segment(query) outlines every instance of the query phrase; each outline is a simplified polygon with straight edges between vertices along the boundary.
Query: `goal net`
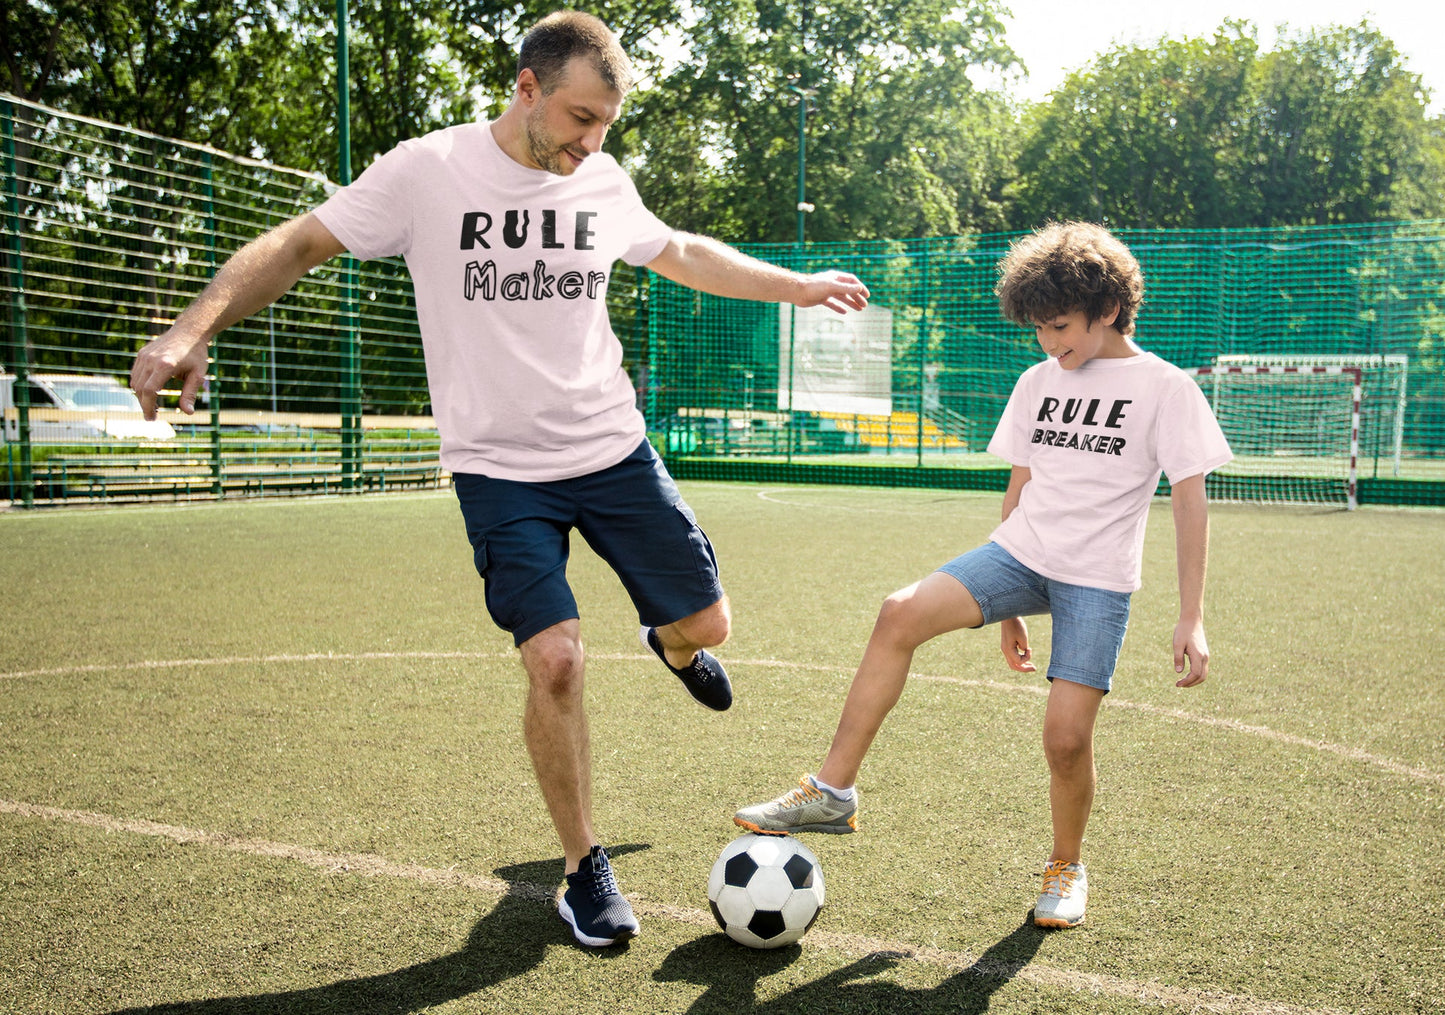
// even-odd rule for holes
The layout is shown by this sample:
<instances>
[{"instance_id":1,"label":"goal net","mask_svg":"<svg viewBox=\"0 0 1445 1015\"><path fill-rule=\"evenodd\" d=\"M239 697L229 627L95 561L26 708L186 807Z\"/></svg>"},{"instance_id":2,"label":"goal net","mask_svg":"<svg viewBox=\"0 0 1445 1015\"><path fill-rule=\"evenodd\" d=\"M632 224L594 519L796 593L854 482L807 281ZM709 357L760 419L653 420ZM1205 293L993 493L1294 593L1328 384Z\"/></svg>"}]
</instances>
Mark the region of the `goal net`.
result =
<instances>
[{"instance_id":1,"label":"goal net","mask_svg":"<svg viewBox=\"0 0 1445 1015\"><path fill-rule=\"evenodd\" d=\"M1353 510L1357 503L1356 494L1362 372L1359 366L1303 364L1279 365L1229 365L1190 369L1208 399L1236 457L1211 477L1211 495L1219 499L1291 503L1340 503Z\"/></svg>"},{"instance_id":2,"label":"goal net","mask_svg":"<svg viewBox=\"0 0 1445 1015\"><path fill-rule=\"evenodd\" d=\"M1360 470L1364 474L1401 476L1405 416L1407 408L1407 397L1409 357L1402 354L1233 354L1216 356L1213 366L1265 366L1354 367L1360 370L1362 386L1360 406L1359 441Z\"/></svg>"}]
</instances>

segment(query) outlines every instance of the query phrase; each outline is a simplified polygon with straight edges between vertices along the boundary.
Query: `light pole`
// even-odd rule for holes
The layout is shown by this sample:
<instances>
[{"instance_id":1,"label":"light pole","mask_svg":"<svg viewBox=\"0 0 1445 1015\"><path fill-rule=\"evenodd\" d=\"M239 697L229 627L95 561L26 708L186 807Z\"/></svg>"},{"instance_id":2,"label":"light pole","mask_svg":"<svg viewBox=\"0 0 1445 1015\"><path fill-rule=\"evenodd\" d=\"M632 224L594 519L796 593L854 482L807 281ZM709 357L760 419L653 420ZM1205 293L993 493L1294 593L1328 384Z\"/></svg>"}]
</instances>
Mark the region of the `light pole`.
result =
<instances>
[{"instance_id":1,"label":"light pole","mask_svg":"<svg viewBox=\"0 0 1445 1015\"><path fill-rule=\"evenodd\" d=\"M342 310L340 410L341 478L343 490L360 490L363 485L361 416L362 412L361 355L356 295L358 268L356 259L347 253L342 262L343 303ZM352 183L349 126L349 51L347 34L348 0L336 0L337 42L337 84L338 168L339 182L343 187Z\"/></svg>"},{"instance_id":2,"label":"light pole","mask_svg":"<svg viewBox=\"0 0 1445 1015\"><path fill-rule=\"evenodd\" d=\"M817 89L804 87L797 84L798 77L790 77L786 90L794 94L799 111L798 132L797 205L797 242L800 247L805 241L805 215L815 207L806 201L805 179L806 171L806 119L809 102L817 93Z\"/></svg>"},{"instance_id":3,"label":"light pole","mask_svg":"<svg viewBox=\"0 0 1445 1015\"><path fill-rule=\"evenodd\" d=\"M786 90L792 93L799 109L798 136L797 199L796 207L798 255L800 259L805 239L805 217L807 212L813 210L813 206L806 202L805 178L806 168L806 119L809 100L818 93L816 89L804 87L797 83L801 77L794 75L789 77ZM787 399L788 425L787 462L791 463L795 436L793 413L794 374L797 339L797 306L789 306L788 395Z\"/></svg>"}]
</instances>

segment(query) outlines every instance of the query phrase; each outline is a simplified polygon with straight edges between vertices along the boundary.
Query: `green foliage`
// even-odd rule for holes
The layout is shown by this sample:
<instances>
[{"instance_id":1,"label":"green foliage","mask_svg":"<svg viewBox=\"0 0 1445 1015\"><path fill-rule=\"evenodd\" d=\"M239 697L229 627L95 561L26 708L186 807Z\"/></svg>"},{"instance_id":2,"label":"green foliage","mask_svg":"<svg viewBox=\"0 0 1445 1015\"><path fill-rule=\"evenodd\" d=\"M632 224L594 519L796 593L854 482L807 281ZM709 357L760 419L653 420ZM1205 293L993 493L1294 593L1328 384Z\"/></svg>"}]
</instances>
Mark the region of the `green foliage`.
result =
<instances>
[{"instance_id":1,"label":"green foliage","mask_svg":"<svg viewBox=\"0 0 1445 1015\"><path fill-rule=\"evenodd\" d=\"M1427 115L1427 96L1392 42L1367 23L1314 30L1282 39L1274 51L1261 53L1251 22L1227 20L1211 35L1113 47L1071 75L1048 101L1024 108L973 83L979 72L1015 68L996 0L959 7L950 0L890 0L881 4L816 4L802 0L629 0L576 4L606 18L633 57L640 80L607 146L630 167L646 200L669 223L739 242L791 242L796 238L800 89L810 90L804 135L809 241L901 239L1031 227L1048 218L1083 217L1131 228L1275 226L1445 217L1445 118ZM2 10L8 49L0 86L19 97L162 135L337 176L336 0L112 0L99 8L81 0L10 0ZM520 34L555 5L534 0L348 0L352 172L401 140L455 122L498 114L510 99Z\"/></svg>"},{"instance_id":2,"label":"green foliage","mask_svg":"<svg viewBox=\"0 0 1445 1015\"><path fill-rule=\"evenodd\" d=\"M1312 32L1261 59L1253 129L1244 132L1242 150L1246 190L1260 201L1251 224L1278 224L1352 222L1440 215L1445 209L1445 195L1437 190L1430 200L1419 188L1419 171L1439 162L1442 153L1439 125L1427 122L1418 77L1403 70L1395 45L1367 25Z\"/></svg>"},{"instance_id":3,"label":"green foliage","mask_svg":"<svg viewBox=\"0 0 1445 1015\"><path fill-rule=\"evenodd\" d=\"M336 55L336 3L332 0L111 0L99 8L85 0L31 1L4 5L6 35L19 43L7 56L0 87L18 96L77 113L338 178ZM510 95L519 38L526 27L556 7L550 3L455 0L348 0L348 59L350 68L351 148L354 173L401 140L453 123L500 112ZM640 0L636 2L576 4L606 17L645 70L655 63L646 39L677 16L674 0Z\"/></svg>"},{"instance_id":4,"label":"green foliage","mask_svg":"<svg viewBox=\"0 0 1445 1015\"><path fill-rule=\"evenodd\" d=\"M788 242L796 237L799 101L805 102L806 200L816 206L806 224L808 240L826 241L931 235L1003 222L998 187L1012 125L999 96L981 94L968 77L970 68L1012 64L995 3L974 4L961 13L944 0L900 0L882 5L713 3L695 12L688 56L668 77L636 97L626 125L640 191L666 220L685 228L756 242ZM991 143L967 143L985 135ZM797 88L814 93L802 100Z\"/></svg>"},{"instance_id":5,"label":"green foliage","mask_svg":"<svg viewBox=\"0 0 1445 1015\"><path fill-rule=\"evenodd\" d=\"M212 144L227 141L238 87L256 67L247 45L252 34L263 38L275 30L277 11L267 0L116 0L98 5L80 0L65 0L43 5L31 0L23 5L5 4L7 33L13 24L19 46L8 55L6 88L21 96L161 135Z\"/></svg>"},{"instance_id":6,"label":"green foliage","mask_svg":"<svg viewBox=\"0 0 1445 1015\"><path fill-rule=\"evenodd\" d=\"M1017 224L1032 226L1051 218L1083 218L1142 228L1225 224L1234 177L1223 162L1240 128L1240 105L1257 44L1244 25L1227 25L1214 40L1165 41L1155 48L1119 46L1102 55L1087 69L1073 73L1046 104L1033 111L1020 155L1013 216Z\"/></svg>"},{"instance_id":7,"label":"green foliage","mask_svg":"<svg viewBox=\"0 0 1445 1015\"><path fill-rule=\"evenodd\" d=\"M1048 103L1031 111L1013 193L1013 222L1024 228L1050 218L1083 217L1131 228L1281 226L1435 217L1445 214L1445 190L1438 186L1445 153L1440 118L1430 119L1418 77L1406 71L1393 44L1367 25L1315 31L1285 41L1277 51L1260 53L1250 24L1227 21L1212 39L1163 40L1153 47L1118 45L1069 77Z\"/></svg>"}]
</instances>

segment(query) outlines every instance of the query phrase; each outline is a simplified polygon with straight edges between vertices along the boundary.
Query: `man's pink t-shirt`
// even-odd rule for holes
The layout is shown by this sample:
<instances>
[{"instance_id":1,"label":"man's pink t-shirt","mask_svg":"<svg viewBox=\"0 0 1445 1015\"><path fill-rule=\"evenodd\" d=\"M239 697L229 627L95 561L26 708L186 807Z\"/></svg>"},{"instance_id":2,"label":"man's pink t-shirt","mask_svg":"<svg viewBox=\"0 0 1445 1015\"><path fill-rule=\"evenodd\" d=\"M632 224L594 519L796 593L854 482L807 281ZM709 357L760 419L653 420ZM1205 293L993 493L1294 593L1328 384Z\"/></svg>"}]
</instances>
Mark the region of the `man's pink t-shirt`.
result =
<instances>
[{"instance_id":1,"label":"man's pink t-shirt","mask_svg":"<svg viewBox=\"0 0 1445 1015\"><path fill-rule=\"evenodd\" d=\"M522 166L500 149L487 123L471 123L437 131L398 145L316 210L317 217L356 258L403 255L412 277L432 404L441 438L441 463L448 470L519 481L552 481L592 473L619 463L643 441L646 431L607 311L606 294L613 263L646 264L660 254L673 232L644 207L629 177L608 154L592 154L568 177Z\"/></svg>"},{"instance_id":2,"label":"man's pink t-shirt","mask_svg":"<svg viewBox=\"0 0 1445 1015\"><path fill-rule=\"evenodd\" d=\"M1163 473L1173 483L1214 470L1233 457L1199 384L1181 370L1149 352L1141 352L1129 357L1092 360L1069 372L1051 358L1031 367L1018 379L988 450L1011 464L1032 470L1017 507L994 531L990 538L1040 575L1063 582L1129 593L1140 586L1143 543L1149 505Z\"/></svg>"}]
</instances>

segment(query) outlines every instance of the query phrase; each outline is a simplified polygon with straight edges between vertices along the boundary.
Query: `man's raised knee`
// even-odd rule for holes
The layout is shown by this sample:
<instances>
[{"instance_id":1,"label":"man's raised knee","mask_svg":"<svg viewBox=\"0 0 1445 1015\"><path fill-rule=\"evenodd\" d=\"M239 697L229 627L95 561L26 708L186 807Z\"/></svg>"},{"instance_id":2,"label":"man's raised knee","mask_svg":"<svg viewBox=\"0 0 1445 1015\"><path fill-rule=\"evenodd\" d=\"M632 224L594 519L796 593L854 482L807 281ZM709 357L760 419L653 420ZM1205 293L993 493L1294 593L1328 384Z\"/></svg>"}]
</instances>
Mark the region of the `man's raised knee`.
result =
<instances>
[{"instance_id":1,"label":"man's raised knee","mask_svg":"<svg viewBox=\"0 0 1445 1015\"><path fill-rule=\"evenodd\" d=\"M681 620L672 625L677 634L696 648L712 648L723 644L730 635L731 625L730 609L725 599L710 607Z\"/></svg>"}]
</instances>

